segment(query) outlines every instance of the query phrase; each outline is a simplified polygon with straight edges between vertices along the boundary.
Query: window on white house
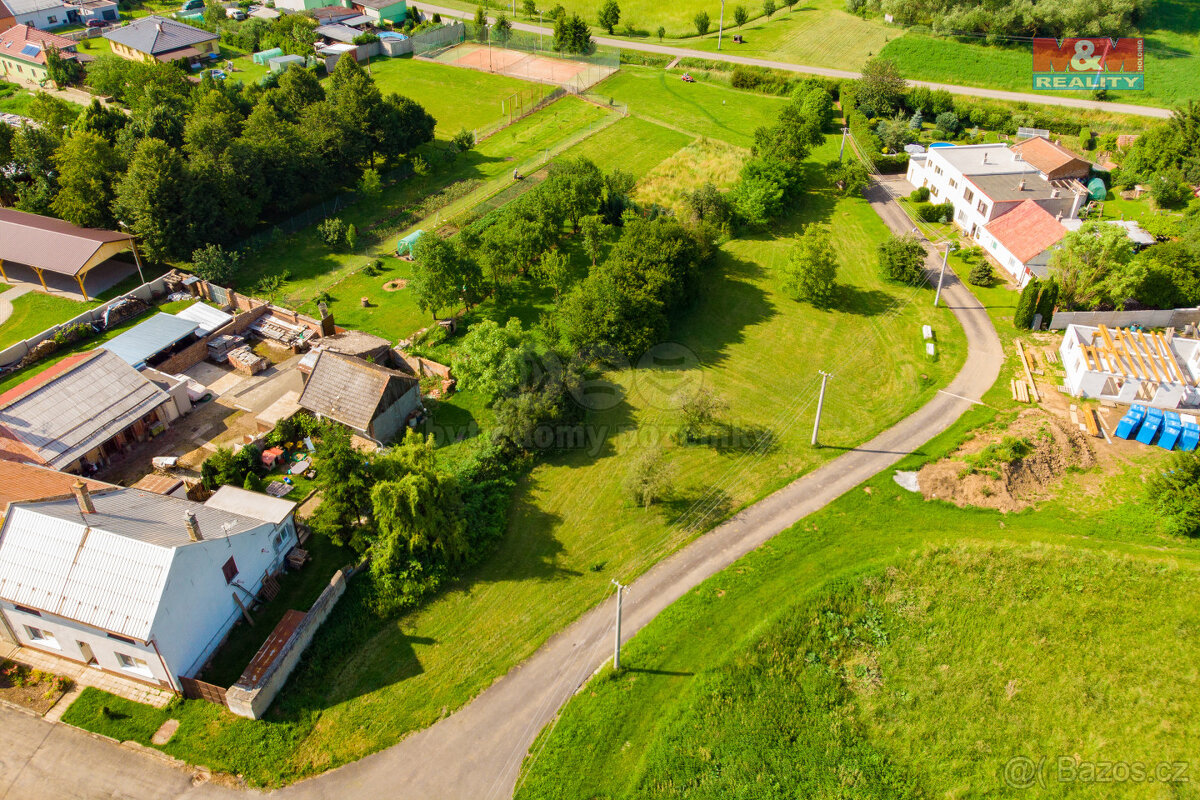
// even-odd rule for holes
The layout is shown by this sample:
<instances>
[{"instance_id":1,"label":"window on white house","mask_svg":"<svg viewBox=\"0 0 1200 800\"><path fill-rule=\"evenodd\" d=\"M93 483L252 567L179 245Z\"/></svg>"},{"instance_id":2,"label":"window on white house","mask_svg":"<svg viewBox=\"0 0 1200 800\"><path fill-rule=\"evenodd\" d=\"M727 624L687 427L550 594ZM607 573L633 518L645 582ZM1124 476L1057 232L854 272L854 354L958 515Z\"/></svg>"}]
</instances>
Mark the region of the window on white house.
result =
<instances>
[{"instance_id":1,"label":"window on white house","mask_svg":"<svg viewBox=\"0 0 1200 800\"><path fill-rule=\"evenodd\" d=\"M30 626L24 626L31 641L38 645L57 649L61 649L53 633L46 630Z\"/></svg>"},{"instance_id":2,"label":"window on white house","mask_svg":"<svg viewBox=\"0 0 1200 800\"><path fill-rule=\"evenodd\" d=\"M223 575L227 583L232 583L238 573L238 569L233 557L230 557L222 567Z\"/></svg>"},{"instance_id":3,"label":"window on white house","mask_svg":"<svg viewBox=\"0 0 1200 800\"><path fill-rule=\"evenodd\" d=\"M950 188L957 188L958 185L956 180L955 179L951 179L950 178L949 183Z\"/></svg>"},{"instance_id":4,"label":"window on white house","mask_svg":"<svg viewBox=\"0 0 1200 800\"><path fill-rule=\"evenodd\" d=\"M943 174L943 170L940 166L936 166L938 167L935 167L935 174L939 175Z\"/></svg>"},{"instance_id":5,"label":"window on white house","mask_svg":"<svg viewBox=\"0 0 1200 800\"><path fill-rule=\"evenodd\" d=\"M57 18L53 15L49 15L48 18L48 22L49 24L53 24L57 23Z\"/></svg>"},{"instance_id":6,"label":"window on white house","mask_svg":"<svg viewBox=\"0 0 1200 800\"><path fill-rule=\"evenodd\" d=\"M121 668L129 671L150 674L147 662L145 660L138 658L119 652L114 653Z\"/></svg>"},{"instance_id":7,"label":"window on white house","mask_svg":"<svg viewBox=\"0 0 1200 800\"><path fill-rule=\"evenodd\" d=\"M977 209L980 214L986 216L988 212L988 207L982 200L977 203Z\"/></svg>"},{"instance_id":8,"label":"window on white house","mask_svg":"<svg viewBox=\"0 0 1200 800\"><path fill-rule=\"evenodd\" d=\"M276 531L272 538L272 547L275 552L279 552L283 546L285 538L285 531Z\"/></svg>"},{"instance_id":9,"label":"window on white house","mask_svg":"<svg viewBox=\"0 0 1200 800\"><path fill-rule=\"evenodd\" d=\"M969 203L973 198L973 192L969 187L964 187L964 191L963 196L965 201Z\"/></svg>"}]
</instances>

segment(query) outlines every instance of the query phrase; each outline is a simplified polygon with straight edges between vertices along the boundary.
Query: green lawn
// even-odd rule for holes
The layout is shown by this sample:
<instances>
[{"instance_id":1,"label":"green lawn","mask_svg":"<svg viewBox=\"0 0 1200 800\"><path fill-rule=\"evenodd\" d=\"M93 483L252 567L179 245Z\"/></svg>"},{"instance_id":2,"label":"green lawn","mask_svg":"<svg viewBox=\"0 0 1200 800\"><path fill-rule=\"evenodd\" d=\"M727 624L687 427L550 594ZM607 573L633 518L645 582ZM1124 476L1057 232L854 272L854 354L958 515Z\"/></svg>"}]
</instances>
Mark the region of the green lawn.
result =
<instances>
[{"instance_id":1,"label":"green lawn","mask_svg":"<svg viewBox=\"0 0 1200 800\"><path fill-rule=\"evenodd\" d=\"M502 116L502 102L518 91L535 88L540 85L505 76L413 58L394 58L376 57L370 63L371 74L376 84L384 94L395 92L410 98L422 105L438 122L436 133L439 139L448 140L462 128L473 130L496 123Z\"/></svg>"},{"instance_id":2,"label":"green lawn","mask_svg":"<svg viewBox=\"0 0 1200 800\"><path fill-rule=\"evenodd\" d=\"M791 62L806 65L857 71L868 58L881 53L888 42L904 35L904 29L886 25L875 19L866 20L846 12L844 3L839 0L811 0L795 7L793 13L777 13L768 21L763 15L738 30L728 18L720 52L724 54ZM715 33L703 38L686 40L679 45L707 52L717 52L718 39ZM745 43L734 43L733 34L743 35Z\"/></svg>"},{"instance_id":3,"label":"green lawn","mask_svg":"<svg viewBox=\"0 0 1200 800\"><path fill-rule=\"evenodd\" d=\"M424 179L414 178L387 188L377 200L360 202L338 215L358 229L360 242L375 224L388 233L379 245L361 245L355 253L333 252L320 240L314 225L250 254L238 278L239 289L251 291L263 276L289 274L276 301L293 308L303 306L325 290L357 303L359 295L346 295L343 288L332 289L375 258L387 259L387 254L393 252L398 234L411 226L407 224L397 226L391 222L405 207L414 206L434 191L461 182L471 181L476 188L469 197L477 202L506 185L515 166L527 172L539 164L543 153L588 131L612 116L609 112L574 97L567 97L520 121L459 156L449 168L444 167ZM371 323L392 331L409 312L401 310L401 317ZM386 308L399 297L380 302Z\"/></svg>"},{"instance_id":4,"label":"green lawn","mask_svg":"<svg viewBox=\"0 0 1200 800\"><path fill-rule=\"evenodd\" d=\"M339 548L326 538L313 536L304 546L312 558L300 571L287 573L280 578L280 593L272 600L254 611L255 626L249 626L240 620L216 654L212 662L199 677L203 680L227 688L237 681L267 637L289 609L307 611L325 588L334 574L354 561L354 552ZM298 492L295 499L304 496Z\"/></svg>"},{"instance_id":5,"label":"green lawn","mask_svg":"<svg viewBox=\"0 0 1200 800\"><path fill-rule=\"evenodd\" d=\"M751 147L755 129L776 116L783 107L785 99L733 89L720 84L703 82L689 84L682 81L678 74L646 67L623 67L620 72L595 87L592 94L629 105L631 115L692 135L720 139L741 147Z\"/></svg>"},{"instance_id":6,"label":"green lawn","mask_svg":"<svg viewBox=\"0 0 1200 800\"><path fill-rule=\"evenodd\" d=\"M1195 636L1191 636L1198 543L1159 536L1142 497L1142 472L1163 457L1148 447L1123 469L1066 475L1059 497L1021 515L955 507L900 490L887 470L702 584L666 610L624 648L620 677L606 669L570 702L557 723L533 747L519 799L666 796L675 788L692 797L754 796L747 773L772 776L772 796L845 796L813 785L832 775L861 775L853 796L900 797L901 791L873 793L886 774L910 779L919 796L1007 796L994 781L997 766L1013 755L1162 759L1177 758L1188 719L1193 719ZM806 635L826 611L849 614L830 583L851 577L878 598L864 628L886 632L891 648L864 654L865 640L836 665L848 668L818 680L781 680L806 663L826 663ZM950 451L979 425L1008 418L1006 372L981 405L897 467L912 470ZM831 646L849 631L851 644L865 637L863 627L833 625L822 646ZM762 658L776 665L750 693L737 676L757 676ZM787 737L800 717L811 723L784 749L775 736ZM976 545L1013 544L996 559ZM872 685L882 674L882 688L856 694L850 688ZM792 709L807 696L819 706ZM830 679L849 675L848 687Z\"/></svg>"},{"instance_id":7,"label":"green lawn","mask_svg":"<svg viewBox=\"0 0 1200 800\"><path fill-rule=\"evenodd\" d=\"M9 319L0 325L0 350L35 335L52 326L75 317L96 305L35 291L20 296L12 301L13 313Z\"/></svg>"},{"instance_id":8,"label":"green lawn","mask_svg":"<svg viewBox=\"0 0 1200 800\"><path fill-rule=\"evenodd\" d=\"M907 78L1025 92L1032 92L1032 58L1029 44L983 45L973 40L954 40L915 32L890 40L881 54L896 61ZM1140 91L1109 92L1109 100L1125 103L1171 107L1200 97L1200 83L1196 79L1200 58L1200 43L1195 36L1200 29L1200 8L1186 9L1183 3L1172 0L1159 0L1150 7L1143 21L1143 35L1145 39L1145 89ZM1060 92L1064 96L1085 96L1086 92Z\"/></svg>"},{"instance_id":9,"label":"green lawn","mask_svg":"<svg viewBox=\"0 0 1200 800\"><path fill-rule=\"evenodd\" d=\"M608 168L618 168L640 178L660 163L693 140L692 136L645 120L631 115L589 138L569 151L568 155L575 157L585 157Z\"/></svg>"}]
</instances>

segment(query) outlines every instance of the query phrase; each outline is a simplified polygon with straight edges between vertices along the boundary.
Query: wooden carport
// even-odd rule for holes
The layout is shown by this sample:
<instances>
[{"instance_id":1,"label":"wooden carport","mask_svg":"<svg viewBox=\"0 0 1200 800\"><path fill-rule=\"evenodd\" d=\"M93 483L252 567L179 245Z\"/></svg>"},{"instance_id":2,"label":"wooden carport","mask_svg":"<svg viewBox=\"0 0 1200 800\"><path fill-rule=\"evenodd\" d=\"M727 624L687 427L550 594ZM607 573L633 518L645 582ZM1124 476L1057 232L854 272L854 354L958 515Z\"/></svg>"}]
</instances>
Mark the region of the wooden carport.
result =
<instances>
[{"instance_id":1,"label":"wooden carport","mask_svg":"<svg viewBox=\"0 0 1200 800\"><path fill-rule=\"evenodd\" d=\"M44 275L46 271L74 278L85 300L91 300L84 285L84 279L90 270L126 250L132 251L141 273L140 258L132 235L120 232L79 227L62 220L0 207L0 280L9 280L4 268L6 262L27 266L35 272L45 291L49 292Z\"/></svg>"}]
</instances>

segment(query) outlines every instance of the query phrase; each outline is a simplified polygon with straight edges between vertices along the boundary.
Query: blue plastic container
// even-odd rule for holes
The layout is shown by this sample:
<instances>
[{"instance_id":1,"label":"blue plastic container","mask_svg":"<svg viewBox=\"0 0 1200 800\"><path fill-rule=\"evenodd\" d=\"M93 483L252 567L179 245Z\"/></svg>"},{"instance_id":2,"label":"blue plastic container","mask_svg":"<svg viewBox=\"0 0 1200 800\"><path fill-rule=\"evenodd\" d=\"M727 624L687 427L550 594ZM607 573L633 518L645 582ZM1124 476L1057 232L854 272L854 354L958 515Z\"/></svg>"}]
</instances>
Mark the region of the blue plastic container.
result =
<instances>
[{"instance_id":1,"label":"blue plastic container","mask_svg":"<svg viewBox=\"0 0 1200 800\"><path fill-rule=\"evenodd\" d=\"M1162 411L1158 409L1150 409L1147 413L1146 418L1140 427L1136 438L1138 442L1148 445L1152 444L1163 427L1164 420L1164 416Z\"/></svg>"},{"instance_id":2,"label":"blue plastic container","mask_svg":"<svg viewBox=\"0 0 1200 800\"><path fill-rule=\"evenodd\" d=\"M1128 440L1132 438L1137 432L1146 415L1146 407L1139 404L1134 404L1119 422L1114 435L1120 438Z\"/></svg>"},{"instance_id":3,"label":"blue plastic container","mask_svg":"<svg viewBox=\"0 0 1200 800\"><path fill-rule=\"evenodd\" d=\"M1182 423L1178 414L1172 411L1165 411L1163 431L1158 440L1158 447L1167 450L1173 450L1182 433Z\"/></svg>"},{"instance_id":4,"label":"blue plastic container","mask_svg":"<svg viewBox=\"0 0 1200 800\"><path fill-rule=\"evenodd\" d=\"M1180 449L1190 452L1195 450L1200 443L1200 426L1194 423L1186 422L1182 424L1182 430L1179 443Z\"/></svg>"}]
</instances>

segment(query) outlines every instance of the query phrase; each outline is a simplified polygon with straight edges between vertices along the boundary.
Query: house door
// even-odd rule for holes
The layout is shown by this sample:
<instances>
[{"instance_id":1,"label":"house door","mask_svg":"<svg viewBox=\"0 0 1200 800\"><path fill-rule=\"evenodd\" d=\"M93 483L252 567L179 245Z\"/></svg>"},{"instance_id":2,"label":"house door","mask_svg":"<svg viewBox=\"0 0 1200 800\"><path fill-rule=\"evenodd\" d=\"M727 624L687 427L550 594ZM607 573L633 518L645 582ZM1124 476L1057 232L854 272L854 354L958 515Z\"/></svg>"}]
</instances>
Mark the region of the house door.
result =
<instances>
[{"instance_id":1,"label":"house door","mask_svg":"<svg viewBox=\"0 0 1200 800\"><path fill-rule=\"evenodd\" d=\"M99 666L96 658L92 649L88 643L82 641L78 641L79 648L87 665L95 667Z\"/></svg>"}]
</instances>

